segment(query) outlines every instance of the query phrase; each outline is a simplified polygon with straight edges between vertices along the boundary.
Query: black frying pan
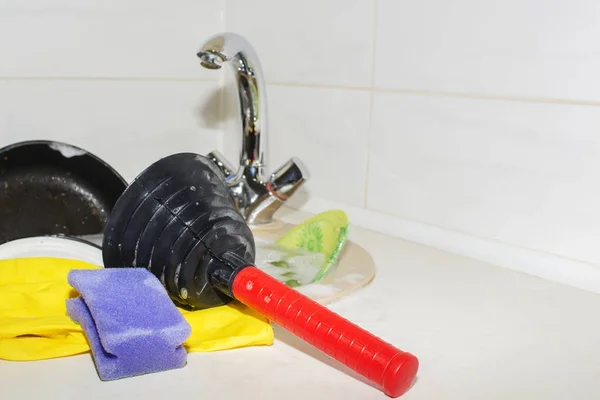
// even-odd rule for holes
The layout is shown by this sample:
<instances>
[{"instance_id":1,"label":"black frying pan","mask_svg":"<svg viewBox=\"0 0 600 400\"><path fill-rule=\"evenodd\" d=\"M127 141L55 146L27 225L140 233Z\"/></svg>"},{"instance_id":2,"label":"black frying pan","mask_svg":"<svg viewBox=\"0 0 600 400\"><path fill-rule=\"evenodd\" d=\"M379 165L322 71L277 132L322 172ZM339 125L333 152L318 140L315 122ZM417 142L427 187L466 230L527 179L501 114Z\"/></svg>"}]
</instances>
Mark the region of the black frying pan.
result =
<instances>
[{"instance_id":1,"label":"black frying pan","mask_svg":"<svg viewBox=\"0 0 600 400\"><path fill-rule=\"evenodd\" d=\"M127 187L127 183L117 172L101 159L82 149L68 144L51 141L29 141L12 144L0 149L0 244L19 238L49 235L64 235L75 236L101 234L104 230L110 213L117 200Z\"/></svg>"}]
</instances>

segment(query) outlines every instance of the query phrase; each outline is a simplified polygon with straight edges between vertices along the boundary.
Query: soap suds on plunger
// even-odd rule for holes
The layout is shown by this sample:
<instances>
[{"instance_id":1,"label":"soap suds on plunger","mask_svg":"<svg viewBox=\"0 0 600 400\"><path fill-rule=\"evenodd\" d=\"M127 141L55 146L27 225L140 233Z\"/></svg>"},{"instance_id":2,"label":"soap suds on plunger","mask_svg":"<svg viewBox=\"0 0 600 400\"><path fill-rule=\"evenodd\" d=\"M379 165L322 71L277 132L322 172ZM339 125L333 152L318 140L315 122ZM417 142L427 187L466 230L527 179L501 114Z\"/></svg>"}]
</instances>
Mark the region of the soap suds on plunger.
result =
<instances>
[{"instance_id":1,"label":"soap suds on plunger","mask_svg":"<svg viewBox=\"0 0 600 400\"><path fill-rule=\"evenodd\" d=\"M77 156L81 156L87 154L86 151L77 148L69 145L54 142L49 144L49 147L54 150L59 152L66 158L71 158Z\"/></svg>"}]
</instances>

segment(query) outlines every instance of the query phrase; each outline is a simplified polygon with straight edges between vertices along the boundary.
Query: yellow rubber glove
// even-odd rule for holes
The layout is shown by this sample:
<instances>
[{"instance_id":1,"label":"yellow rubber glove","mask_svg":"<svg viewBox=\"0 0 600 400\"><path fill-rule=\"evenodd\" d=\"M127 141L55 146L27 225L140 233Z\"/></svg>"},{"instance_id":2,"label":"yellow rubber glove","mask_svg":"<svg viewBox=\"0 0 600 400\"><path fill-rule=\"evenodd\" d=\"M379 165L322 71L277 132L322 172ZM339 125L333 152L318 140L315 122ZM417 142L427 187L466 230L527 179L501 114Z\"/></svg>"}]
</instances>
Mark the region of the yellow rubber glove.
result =
<instances>
[{"instance_id":1,"label":"yellow rubber glove","mask_svg":"<svg viewBox=\"0 0 600 400\"><path fill-rule=\"evenodd\" d=\"M54 258L20 258L0 261L0 359L19 361L40 360L74 355L91 351L80 326L72 321L66 311L65 299L79 295L68 283L67 276L70 269L93 269L101 267L80 261ZM234 302L227 305L205 310L191 311L179 309L192 328L192 333L184 345L189 352L205 352L260 345L272 345L274 338L272 327L266 318L238 302Z\"/></svg>"}]
</instances>

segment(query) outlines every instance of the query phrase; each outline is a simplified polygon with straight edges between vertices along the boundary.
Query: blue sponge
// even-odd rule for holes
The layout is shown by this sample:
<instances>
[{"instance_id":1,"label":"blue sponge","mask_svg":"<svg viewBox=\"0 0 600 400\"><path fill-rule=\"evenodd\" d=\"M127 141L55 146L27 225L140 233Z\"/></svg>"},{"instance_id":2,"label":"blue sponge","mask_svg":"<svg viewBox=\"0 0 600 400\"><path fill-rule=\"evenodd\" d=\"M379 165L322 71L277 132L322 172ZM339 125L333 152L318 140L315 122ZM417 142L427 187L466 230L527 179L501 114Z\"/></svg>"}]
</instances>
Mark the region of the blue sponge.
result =
<instances>
[{"instance_id":1,"label":"blue sponge","mask_svg":"<svg viewBox=\"0 0 600 400\"><path fill-rule=\"evenodd\" d=\"M191 327L170 299L165 289L154 275L144 268L102 268L93 270L73 270L69 272L68 283L79 292L80 296L66 301L67 311L72 320L81 325L89 343L97 370L101 380L110 380L185 367L188 353L182 345L191 333Z\"/></svg>"}]
</instances>

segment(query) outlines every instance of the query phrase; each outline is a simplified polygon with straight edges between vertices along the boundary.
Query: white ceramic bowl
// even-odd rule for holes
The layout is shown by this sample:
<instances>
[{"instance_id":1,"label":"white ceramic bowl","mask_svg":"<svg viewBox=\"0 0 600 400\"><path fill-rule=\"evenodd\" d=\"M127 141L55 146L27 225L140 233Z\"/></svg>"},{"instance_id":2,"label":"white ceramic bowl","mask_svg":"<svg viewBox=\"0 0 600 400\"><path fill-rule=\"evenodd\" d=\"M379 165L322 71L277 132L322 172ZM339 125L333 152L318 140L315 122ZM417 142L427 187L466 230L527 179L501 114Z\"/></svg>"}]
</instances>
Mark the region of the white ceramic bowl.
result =
<instances>
[{"instance_id":1,"label":"white ceramic bowl","mask_svg":"<svg viewBox=\"0 0 600 400\"><path fill-rule=\"evenodd\" d=\"M39 237L23 238L7 242L0 245L0 259L24 258L41 257L51 257L77 260L90 263L99 266L103 266L102 252L100 247L88 242L74 238L62 237L43 236Z\"/></svg>"}]
</instances>

